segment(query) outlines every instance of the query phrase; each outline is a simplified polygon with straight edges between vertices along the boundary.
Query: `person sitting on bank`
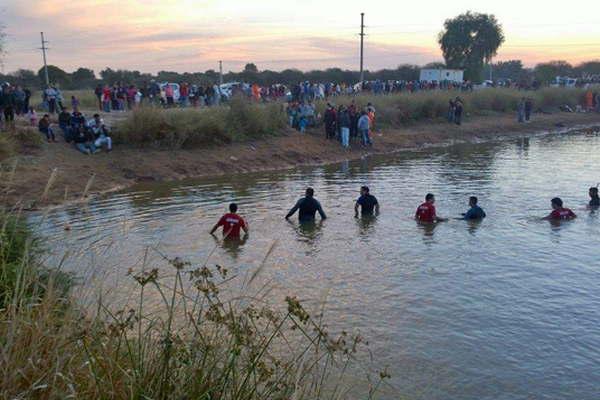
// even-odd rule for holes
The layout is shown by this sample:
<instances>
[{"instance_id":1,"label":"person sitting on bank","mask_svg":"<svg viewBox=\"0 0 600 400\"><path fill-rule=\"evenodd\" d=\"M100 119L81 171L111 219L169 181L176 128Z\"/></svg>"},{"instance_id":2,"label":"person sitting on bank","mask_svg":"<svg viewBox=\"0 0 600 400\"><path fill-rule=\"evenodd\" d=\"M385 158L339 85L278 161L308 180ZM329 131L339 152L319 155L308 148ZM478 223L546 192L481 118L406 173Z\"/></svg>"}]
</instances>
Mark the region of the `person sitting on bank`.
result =
<instances>
[{"instance_id":1,"label":"person sitting on bank","mask_svg":"<svg viewBox=\"0 0 600 400\"><path fill-rule=\"evenodd\" d=\"M576 216L572 210L567 208L563 208L563 202L560 198L556 197L551 200L551 206L553 210L549 215L542 219L549 220L568 220L576 218Z\"/></svg>"},{"instance_id":2,"label":"person sitting on bank","mask_svg":"<svg viewBox=\"0 0 600 400\"><path fill-rule=\"evenodd\" d=\"M66 142L68 143L72 140L71 129L71 115L68 111L66 108L60 111L58 118L59 126L61 129Z\"/></svg>"},{"instance_id":3,"label":"person sitting on bank","mask_svg":"<svg viewBox=\"0 0 600 400\"><path fill-rule=\"evenodd\" d=\"M319 201L314 198L314 189L310 187L306 189L305 196L297 201L293 208L291 209L285 217L286 220L293 216L296 211L299 211L299 220L301 223L306 222L310 222L315 220L316 212L318 212L323 220L327 218L327 217L323 210Z\"/></svg>"},{"instance_id":4,"label":"person sitting on bank","mask_svg":"<svg viewBox=\"0 0 600 400\"><path fill-rule=\"evenodd\" d=\"M434 205L435 201L434 194L428 193L425 198L425 202L420 205L417 209L415 215L416 220L423 223L429 223L442 222L447 220L436 215L436 209Z\"/></svg>"},{"instance_id":5,"label":"person sitting on bank","mask_svg":"<svg viewBox=\"0 0 600 400\"><path fill-rule=\"evenodd\" d=\"M363 185L360 189L360 196L357 200L354 207L355 213L355 217L358 217L358 211L360 206L362 216L370 216L379 214L379 205L378 201L375 196L371 195L369 187Z\"/></svg>"},{"instance_id":6,"label":"person sitting on bank","mask_svg":"<svg viewBox=\"0 0 600 400\"><path fill-rule=\"evenodd\" d=\"M248 225L245 221L241 216L237 214L238 207L236 203L231 203L229 206L229 213L224 214L214 226L209 233L212 234L220 227L223 227L223 237L227 239L240 239L240 230L243 230L245 234L248 234L249 229Z\"/></svg>"},{"instance_id":7,"label":"person sitting on bank","mask_svg":"<svg viewBox=\"0 0 600 400\"><path fill-rule=\"evenodd\" d=\"M478 198L475 196L471 196L469 199L469 203L470 209L466 213L462 214L465 220L480 220L486 217L486 214L482 208L478 206Z\"/></svg>"},{"instance_id":8,"label":"person sitting on bank","mask_svg":"<svg viewBox=\"0 0 600 400\"><path fill-rule=\"evenodd\" d=\"M598 187L590 187L589 192L590 199L589 203L589 207L592 208L596 208L600 207L600 202L599 191Z\"/></svg>"},{"instance_id":9,"label":"person sitting on bank","mask_svg":"<svg viewBox=\"0 0 600 400\"><path fill-rule=\"evenodd\" d=\"M89 120L87 124L93 135L95 140L94 144L96 148L102 148L105 144L108 152L112 151L112 139L109 135L108 130L103 121L97 113L93 115L93 119Z\"/></svg>"},{"instance_id":10,"label":"person sitting on bank","mask_svg":"<svg viewBox=\"0 0 600 400\"><path fill-rule=\"evenodd\" d=\"M92 132L84 126L72 132L74 142L76 149L84 154L89 155L96 154L97 150L94 144L95 140Z\"/></svg>"},{"instance_id":11,"label":"person sitting on bank","mask_svg":"<svg viewBox=\"0 0 600 400\"><path fill-rule=\"evenodd\" d=\"M48 142L56 142L56 139L53 131L50 126L50 121L49 116L48 114L44 114L44 115L40 120L38 124L38 128L41 133L45 134L46 138L47 138Z\"/></svg>"}]
</instances>

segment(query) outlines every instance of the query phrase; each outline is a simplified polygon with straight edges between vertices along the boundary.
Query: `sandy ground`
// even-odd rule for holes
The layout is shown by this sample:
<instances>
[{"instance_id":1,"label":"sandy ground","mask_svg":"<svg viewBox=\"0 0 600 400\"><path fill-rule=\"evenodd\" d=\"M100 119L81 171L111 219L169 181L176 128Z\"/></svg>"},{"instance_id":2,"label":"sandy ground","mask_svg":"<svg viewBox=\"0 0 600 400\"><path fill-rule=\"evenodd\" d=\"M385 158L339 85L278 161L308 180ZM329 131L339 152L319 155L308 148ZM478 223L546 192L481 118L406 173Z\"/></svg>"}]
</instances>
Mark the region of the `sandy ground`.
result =
<instances>
[{"instance_id":1,"label":"sandy ground","mask_svg":"<svg viewBox=\"0 0 600 400\"><path fill-rule=\"evenodd\" d=\"M360 158L367 154L381 154L428 146L440 146L460 142L475 142L524 136L548 130L557 131L576 126L600 126L600 114L579 114L557 113L548 115L534 115L534 121L528 124L518 124L513 115L470 118L460 127L444 123L423 122L401 129L374 133L374 146L367 150L355 143L350 150L343 150L338 142L326 140L321 130L302 135L296 132L290 132L283 136L252 142L239 143L203 149L172 151L118 146L111 152L87 156L78 152L70 145L61 142L44 145L42 149L19 155L13 180L9 182L10 170L15 160L4 160L0 187L4 203L12 206L16 204L28 210L80 199L91 177L94 176L89 192L90 196L126 187L138 182L174 180L234 173L280 169L302 165L314 165ZM53 169L57 172L46 199L41 199Z\"/></svg>"}]
</instances>

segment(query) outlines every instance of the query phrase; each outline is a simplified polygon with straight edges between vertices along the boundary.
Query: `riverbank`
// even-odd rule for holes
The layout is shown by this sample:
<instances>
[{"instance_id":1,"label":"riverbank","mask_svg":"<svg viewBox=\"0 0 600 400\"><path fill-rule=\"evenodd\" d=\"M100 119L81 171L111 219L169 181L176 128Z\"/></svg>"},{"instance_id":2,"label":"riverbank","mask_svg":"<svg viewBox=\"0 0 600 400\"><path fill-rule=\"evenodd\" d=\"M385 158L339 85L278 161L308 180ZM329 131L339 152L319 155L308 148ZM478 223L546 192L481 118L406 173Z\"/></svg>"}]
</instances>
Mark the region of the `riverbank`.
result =
<instances>
[{"instance_id":1,"label":"riverbank","mask_svg":"<svg viewBox=\"0 0 600 400\"><path fill-rule=\"evenodd\" d=\"M111 153L100 153L91 157L78 153L67 143L44 144L41 148L22 151L15 157L3 161L4 169L1 185L4 203L12 205L17 204L29 209L81 199L84 194L92 195L120 189L140 182L177 180L231 174L281 169L298 166L332 163L360 158L366 155L384 154L430 146L443 146L455 143L497 140L531 135L544 131L559 132L569 128L600 125L600 114L577 114L556 112L551 114L536 114L530 124L519 124L512 113L467 118L461 127L441 122L421 122L399 129L384 130L374 134L374 146L366 150L355 143L350 150L345 150L336 142L326 140L321 130L302 135L295 131L289 131L280 136L251 141L191 150L164 150L126 146L117 146ZM16 169L11 179L6 178L16 161Z\"/></svg>"}]
</instances>

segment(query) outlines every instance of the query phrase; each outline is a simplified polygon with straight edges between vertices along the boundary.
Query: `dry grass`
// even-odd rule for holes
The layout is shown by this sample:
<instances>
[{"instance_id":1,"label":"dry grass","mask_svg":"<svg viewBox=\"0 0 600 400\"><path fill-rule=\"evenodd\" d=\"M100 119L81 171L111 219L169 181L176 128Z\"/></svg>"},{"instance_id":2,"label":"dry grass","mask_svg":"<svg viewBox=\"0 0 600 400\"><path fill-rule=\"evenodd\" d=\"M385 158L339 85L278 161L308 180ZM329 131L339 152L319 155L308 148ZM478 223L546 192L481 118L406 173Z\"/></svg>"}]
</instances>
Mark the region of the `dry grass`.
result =
<instances>
[{"instance_id":1,"label":"dry grass","mask_svg":"<svg viewBox=\"0 0 600 400\"><path fill-rule=\"evenodd\" d=\"M216 144L228 143L274 135L285 129L285 117L280 104L258 105L249 103L241 99L234 99L228 106L214 107L207 109L159 109L151 107L141 108L129 114L126 119L115 127L113 136L116 142L138 145L154 145L159 147L178 148L192 148Z\"/></svg>"}]
</instances>

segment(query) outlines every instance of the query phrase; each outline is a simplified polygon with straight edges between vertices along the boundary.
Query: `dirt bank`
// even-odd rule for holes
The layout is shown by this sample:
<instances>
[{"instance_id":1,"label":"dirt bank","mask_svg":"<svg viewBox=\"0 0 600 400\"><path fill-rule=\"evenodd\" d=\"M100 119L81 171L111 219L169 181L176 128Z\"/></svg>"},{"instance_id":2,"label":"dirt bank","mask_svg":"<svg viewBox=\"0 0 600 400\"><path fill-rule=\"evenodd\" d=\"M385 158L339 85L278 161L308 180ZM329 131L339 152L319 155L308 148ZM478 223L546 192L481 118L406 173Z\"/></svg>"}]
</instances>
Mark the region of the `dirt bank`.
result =
<instances>
[{"instance_id":1,"label":"dirt bank","mask_svg":"<svg viewBox=\"0 0 600 400\"><path fill-rule=\"evenodd\" d=\"M80 199L91 176L95 175L89 194L98 193L125 187L141 181L163 181L223 174L278 169L301 165L321 164L359 158L367 152L356 144L347 152L335 142L325 140L321 130L303 136L296 132L290 132L283 136L252 142L241 143L204 149L172 151L123 147L118 146L110 153L100 153L93 156L87 156L79 153L66 143L47 144L41 149L17 156L17 167L13 181L9 183L5 172L0 183L4 201L12 205L18 203L28 209ZM583 125L600 125L600 114L575 114L558 113L547 115L536 115L534 122L527 124L518 124L513 115L471 118L460 127L438 122L421 123L398 130L379 132L374 135L374 146L367 151L371 154L381 154L432 145L444 145L456 142L472 142L522 136L546 130L556 130ZM49 178L55 167L57 171L46 200L41 200ZM4 160L4 170L10 164L15 160Z\"/></svg>"}]
</instances>

